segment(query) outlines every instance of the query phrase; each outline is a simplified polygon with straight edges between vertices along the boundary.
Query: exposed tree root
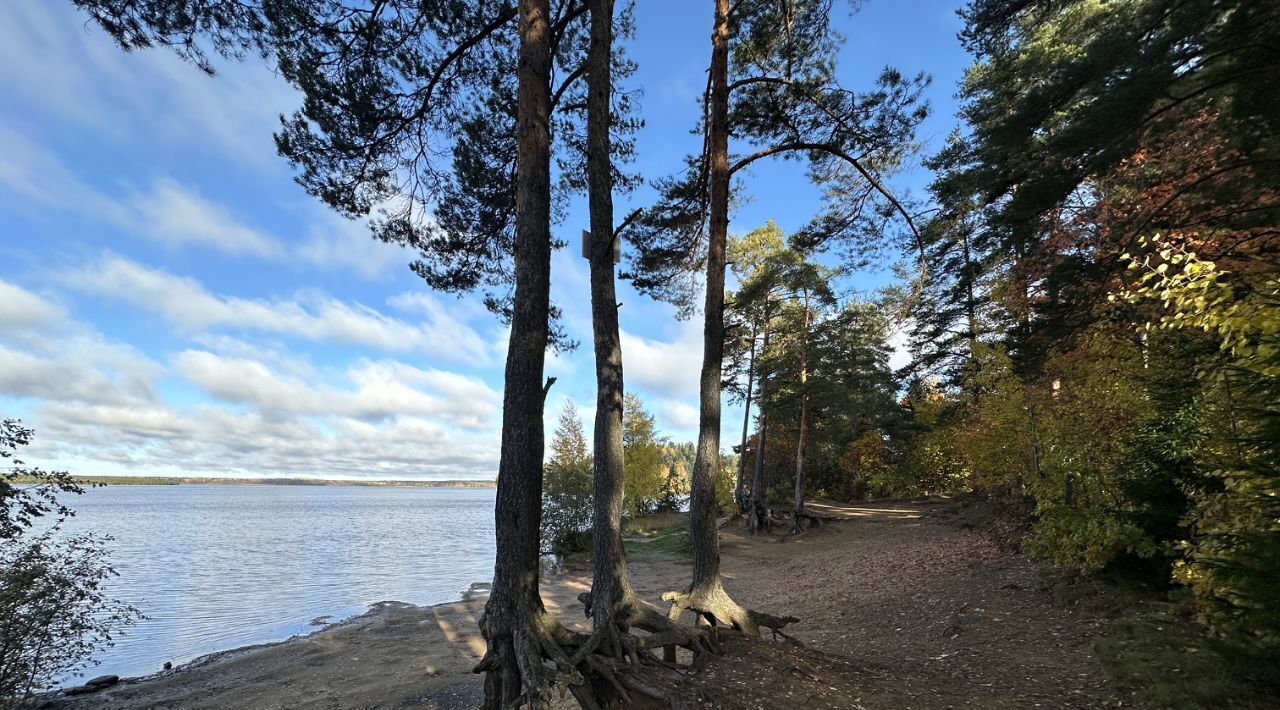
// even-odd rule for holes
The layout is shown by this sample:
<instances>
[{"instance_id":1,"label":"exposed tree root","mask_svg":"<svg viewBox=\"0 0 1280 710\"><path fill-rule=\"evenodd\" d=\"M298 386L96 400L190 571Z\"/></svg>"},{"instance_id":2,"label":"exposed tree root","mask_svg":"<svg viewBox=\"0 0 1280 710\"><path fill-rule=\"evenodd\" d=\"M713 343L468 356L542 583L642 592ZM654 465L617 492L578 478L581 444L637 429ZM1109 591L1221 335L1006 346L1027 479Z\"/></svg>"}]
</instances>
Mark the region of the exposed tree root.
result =
<instances>
[{"instance_id":1,"label":"exposed tree root","mask_svg":"<svg viewBox=\"0 0 1280 710\"><path fill-rule=\"evenodd\" d=\"M511 644L490 644L490 650L474 670L486 674L487 698L504 698L502 704L485 710L506 710L519 707L546 708L556 686L572 694L582 707L595 710L617 707L697 708L697 698L687 697L681 689L682 668L674 662L674 648L687 648L693 655L694 668L701 666L706 655L720 650L711 630L683 626L645 605L630 599L614 609L614 623L604 625L588 635L570 631L544 610L530 616L530 620L511 631ZM513 653L518 673L509 672L513 665L503 663L502 653ZM490 639L490 626L484 617L480 626L486 637ZM659 658L653 651L659 648L671 650L666 658ZM590 614L590 594L580 595ZM633 628L648 632L641 635L629 632Z\"/></svg>"},{"instance_id":2,"label":"exposed tree root","mask_svg":"<svg viewBox=\"0 0 1280 710\"><path fill-rule=\"evenodd\" d=\"M770 629L774 637L796 642L793 638L780 631L789 624L798 622L799 618L788 616L777 616L745 608L733 601L718 583L706 588L696 588L686 592L667 592L661 598L671 604L667 617L675 622L686 610L696 614L700 623L705 623L712 631L713 636L722 628L730 628L751 636L759 636L761 627Z\"/></svg>"},{"instance_id":3,"label":"exposed tree root","mask_svg":"<svg viewBox=\"0 0 1280 710\"><path fill-rule=\"evenodd\" d=\"M593 639L604 631L612 630L612 639L621 646L615 646L613 656L621 658L628 654L618 652L630 647L645 652L658 647L671 649L682 647L693 653L693 665L698 668L706 654L719 653L718 643L709 630L682 625L644 603L633 598L619 602L611 615L614 624L607 625L593 633ZM593 615L591 593L581 593L578 598L584 605L587 616ZM628 632L634 628L648 633L638 636ZM658 660L649 653L643 660ZM669 661L663 661L664 665L671 665ZM632 660L642 660L638 656Z\"/></svg>"},{"instance_id":4,"label":"exposed tree root","mask_svg":"<svg viewBox=\"0 0 1280 710\"><path fill-rule=\"evenodd\" d=\"M745 513L748 531L754 534L770 531L773 523L770 509L763 501L751 500L748 503Z\"/></svg>"},{"instance_id":5,"label":"exposed tree root","mask_svg":"<svg viewBox=\"0 0 1280 710\"><path fill-rule=\"evenodd\" d=\"M807 526L811 528L822 527L825 521L822 517L803 510L793 511L792 520L792 530L793 534L798 534L804 531L807 522Z\"/></svg>"},{"instance_id":6,"label":"exposed tree root","mask_svg":"<svg viewBox=\"0 0 1280 710\"><path fill-rule=\"evenodd\" d=\"M526 706L535 710L547 707L551 701L553 687L559 683L570 687L584 684L585 680L565 651L581 643L580 635L568 630L543 609L533 612L513 618L495 619L487 611L480 621L481 634L490 642L488 651L472 672L485 674L487 710L504 710Z\"/></svg>"}]
</instances>

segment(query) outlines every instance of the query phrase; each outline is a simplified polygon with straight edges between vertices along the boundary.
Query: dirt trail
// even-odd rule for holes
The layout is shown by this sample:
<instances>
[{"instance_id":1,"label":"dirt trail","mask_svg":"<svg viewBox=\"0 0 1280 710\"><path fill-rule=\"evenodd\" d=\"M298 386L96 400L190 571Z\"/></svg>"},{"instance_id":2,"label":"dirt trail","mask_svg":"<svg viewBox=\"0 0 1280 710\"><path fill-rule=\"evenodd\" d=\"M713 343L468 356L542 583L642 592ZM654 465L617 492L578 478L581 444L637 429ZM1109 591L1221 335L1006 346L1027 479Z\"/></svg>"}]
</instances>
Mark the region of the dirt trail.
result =
<instances>
[{"instance_id":1,"label":"dirt trail","mask_svg":"<svg viewBox=\"0 0 1280 710\"><path fill-rule=\"evenodd\" d=\"M726 587L743 604L777 613L791 614L803 619L792 632L810 648L842 656L849 662L844 671L859 675L858 693L844 706L835 698L822 699L832 707L869 708L1096 708L1118 704L1091 647L1108 626L1108 619L1063 607L1048 592L1057 575L1025 557L1002 552L982 533L962 527L939 503L890 503L853 506L811 505L813 512L843 520L800 536L766 542L727 529L724 548Z\"/></svg>"},{"instance_id":2,"label":"dirt trail","mask_svg":"<svg viewBox=\"0 0 1280 710\"><path fill-rule=\"evenodd\" d=\"M1052 578L1040 564L998 550L983 534L964 528L935 503L897 503L850 506L813 504L814 512L841 520L797 537L750 537L732 525L723 530L723 566L728 592L747 606L803 619L789 631L806 645L727 643L726 653L689 678L704 707L793 709L1096 708L1118 706L1091 646L1106 627L1107 619L1063 608L1048 591ZM111 690L64 704L76 708L259 708L264 709L471 708L479 704L479 679L468 672L484 649L474 625L482 606L481 600L426 608L389 603L360 618L281 643L220 654L162 676L125 682ZM687 580L687 566L671 562L633 564L633 577L638 593L652 601ZM575 596L590 585L586 574L571 573L546 585L547 606L568 624L587 629Z\"/></svg>"}]
</instances>

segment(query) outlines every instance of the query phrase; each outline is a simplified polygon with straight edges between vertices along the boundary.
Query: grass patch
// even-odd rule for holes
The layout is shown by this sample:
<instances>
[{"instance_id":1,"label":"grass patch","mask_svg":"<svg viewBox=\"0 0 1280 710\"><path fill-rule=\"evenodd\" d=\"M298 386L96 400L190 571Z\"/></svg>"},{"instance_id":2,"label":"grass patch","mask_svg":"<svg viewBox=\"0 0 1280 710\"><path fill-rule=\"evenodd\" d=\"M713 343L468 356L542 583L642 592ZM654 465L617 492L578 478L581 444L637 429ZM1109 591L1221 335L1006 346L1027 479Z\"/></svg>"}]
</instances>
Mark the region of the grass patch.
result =
<instances>
[{"instance_id":1,"label":"grass patch","mask_svg":"<svg viewBox=\"0 0 1280 710\"><path fill-rule=\"evenodd\" d=\"M1116 621L1105 638L1097 643L1096 650L1119 691L1131 696L1142 706L1167 710L1272 710L1280 706L1280 670L1272 657L1270 661L1246 654L1221 642L1208 638L1203 628L1191 620L1176 616L1167 604L1162 608L1149 608Z\"/></svg>"},{"instance_id":2,"label":"grass patch","mask_svg":"<svg viewBox=\"0 0 1280 710\"><path fill-rule=\"evenodd\" d=\"M676 530L658 534L641 537L628 536L623 539L628 562L647 562L673 560L678 561L688 560L691 555L691 547L688 532L684 530Z\"/></svg>"},{"instance_id":3,"label":"grass patch","mask_svg":"<svg viewBox=\"0 0 1280 710\"><path fill-rule=\"evenodd\" d=\"M670 512L643 516L632 518L626 521L625 527L629 535L648 536L662 534L681 529L686 529L689 523L688 513L682 512Z\"/></svg>"},{"instance_id":4,"label":"grass patch","mask_svg":"<svg viewBox=\"0 0 1280 710\"><path fill-rule=\"evenodd\" d=\"M680 561L688 560L691 555L691 547L688 530L688 512L670 512L637 517L626 521L623 539L628 561L643 562L671 560Z\"/></svg>"}]
</instances>

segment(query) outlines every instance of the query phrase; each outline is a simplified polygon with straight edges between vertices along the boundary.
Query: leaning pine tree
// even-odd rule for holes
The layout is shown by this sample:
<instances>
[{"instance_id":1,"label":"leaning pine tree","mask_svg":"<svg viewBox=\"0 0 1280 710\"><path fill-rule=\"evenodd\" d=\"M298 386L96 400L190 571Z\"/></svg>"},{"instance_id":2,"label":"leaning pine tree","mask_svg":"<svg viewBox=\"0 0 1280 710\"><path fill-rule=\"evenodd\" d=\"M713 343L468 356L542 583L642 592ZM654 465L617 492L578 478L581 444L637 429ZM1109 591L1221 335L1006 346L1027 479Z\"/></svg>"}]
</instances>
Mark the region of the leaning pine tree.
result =
<instances>
[{"instance_id":1,"label":"leaning pine tree","mask_svg":"<svg viewBox=\"0 0 1280 710\"><path fill-rule=\"evenodd\" d=\"M708 621L758 634L760 625L776 629L793 620L749 610L736 603L722 587L714 483L719 468L722 370L725 349L724 292L731 179L756 161L770 156L807 158L811 174L826 187L829 209L806 230L805 246L823 246L834 240L855 240L864 245L881 232L886 215L896 214L911 225L910 214L885 187L880 177L898 165L927 109L919 100L926 78L907 79L892 69L884 71L875 90L860 94L840 87L833 76L839 39L830 26L831 0L778 3L771 0L742 0L731 7L728 0L714 0L714 19L708 87L703 101L704 146L700 155L689 159L685 176L660 183L661 200L637 222L631 238L641 251L632 275L636 288L679 304L686 313L692 310L694 289L690 277L700 269L704 274L704 351L700 377L700 423L690 502L694 578L687 590L665 594L673 619L689 609ZM755 151L735 157L730 150L730 137L744 138Z\"/></svg>"},{"instance_id":2,"label":"leaning pine tree","mask_svg":"<svg viewBox=\"0 0 1280 710\"><path fill-rule=\"evenodd\" d=\"M605 672L588 637L569 632L544 610L539 593L538 548L543 461L543 404L550 381L543 382L544 351L559 338L549 297L552 205L582 184L569 178L552 183L550 161L558 146L568 177L584 172L576 133L585 99L582 83L587 46L586 5L578 0L462 3L445 0L369 4L352 0L179 0L161 4L118 0L72 0L127 50L166 45L210 74L214 63L205 48L232 58L254 53L275 61L281 75L304 95L302 108L284 120L276 139L279 152L297 168L298 183L344 216L370 219L374 238L410 247L419 257L410 267L433 288L458 293L482 289L489 307L511 321L495 521L497 549L493 591L480 624L489 649L476 671L485 672L485 707L547 706L554 682L566 682L587 706L596 675Z\"/></svg>"},{"instance_id":3,"label":"leaning pine tree","mask_svg":"<svg viewBox=\"0 0 1280 710\"><path fill-rule=\"evenodd\" d=\"M638 599L629 580L621 532L624 491L624 452L623 429L624 383L614 268L614 240L618 238L613 221L614 151L610 143L614 93L612 83L614 16L614 0L590 0L590 46L587 63L587 166L591 238L589 253L592 318L597 388L597 405L594 423L593 548L593 581L591 591L580 596L593 620L593 634L574 656L595 668L593 687L574 687L574 693L586 708L629 699L628 692L646 694L674 704L680 694L668 683L645 678L627 661L645 661L655 672L662 667L650 650L659 646L689 648L696 656L711 648L709 638L699 631L676 624ZM613 656L610 664L592 657L596 651ZM628 633L632 626L648 632L644 637Z\"/></svg>"}]
</instances>

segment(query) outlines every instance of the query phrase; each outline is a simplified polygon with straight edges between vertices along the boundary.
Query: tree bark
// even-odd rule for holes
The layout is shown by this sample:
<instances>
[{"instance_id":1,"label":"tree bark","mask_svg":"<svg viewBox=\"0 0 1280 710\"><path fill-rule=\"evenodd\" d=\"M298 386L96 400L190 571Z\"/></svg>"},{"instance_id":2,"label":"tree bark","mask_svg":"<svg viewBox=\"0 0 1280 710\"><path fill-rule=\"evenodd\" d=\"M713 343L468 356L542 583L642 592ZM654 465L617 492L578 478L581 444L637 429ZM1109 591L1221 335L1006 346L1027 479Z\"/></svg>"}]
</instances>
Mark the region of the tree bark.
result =
<instances>
[{"instance_id":1,"label":"tree bark","mask_svg":"<svg viewBox=\"0 0 1280 710\"><path fill-rule=\"evenodd\" d=\"M588 62L587 138L590 229L590 286L597 387L597 404L594 427L593 556L592 616L596 628L612 624L617 603L632 595L620 532L624 489L623 409L624 386L613 255L613 212L610 135L611 59L613 0L592 0L590 24L591 41Z\"/></svg>"},{"instance_id":2,"label":"tree bark","mask_svg":"<svg viewBox=\"0 0 1280 710\"><path fill-rule=\"evenodd\" d=\"M711 54L708 138L709 214L704 313L704 351L700 377L700 425L690 496L690 530L692 547L693 581L683 600L675 597L669 614L676 619L684 609L703 605L723 622L733 623L735 617L741 617L747 632L759 633L742 609L727 596L721 587L718 530L716 523L715 479L719 471L719 458L721 415L721 371L724 349L724 324L723 319L729 189L728 140L728 84L729 0L714 0L715 10Z\"/></svg>"},{"instance_id":3,"label":"tree bark","mask_svg":"<svg viewBox=\"0 0 1280 710\"><path fill-rule=\"evenodd\" d=\"M613 211L610 129L611 109L611 58L614 0L590 0L590 46L588 59L587 162L591 240L589 252L591 301L597 388L597 402L593 439L593 580L591 592L580 596L593 620L593 636L575 656L588 662L583 669L590 685L591 705L627 702L617 688L618 678L607 677L585 655L592 653L609 654L624 662L640 658L644 643L652 643L656 636L668 640L668 657L674 657L674 646L685 646L698 656L712 648L705 633L677 626L661 613L636 598L629 579L621 530L625 477L623 425L624 383L615 276ZM644 642L626 635L633 625L653 634ZM584 689L575 689L575 693L582 701Z\"/></svg>"},{"instance_id":4,"label":"tree bark","mask_svg":"<svg viewBox=\"0 0 1280 710\"><path fill-rule=\"evenodd\" d=\"M748 379L746 393L744 400L744 414L736 484L735 488L734 499L740 510L746 512L745 488L745 470L747 445L754 380L757 326L753 321L750 344L750 351L748 365Z\"/></svg>"},{"instance_id":5,"label":"tree bark","mask_svg":"<svg viewBox=\"0 0 1280 710\"><path fill-rule=\"evenodd\" d=\"M801 404L795 468L793 510L793 531L798 533L803 529L802 521L804 517L804 483L805 463L809 425L809 405L810 397L807 385L808 373L808 335L810 316L810 295L807 288L804 293L804 306L802 322L800 355L801 363L799 376L800 380Z\"/></svg>"},{"instance_id":6,"label":"tree bark","mask_svg":"<svg viewBox=\"0 0 1280 710\"><path fill-rule=\"evenodd\" d=\"M715 479L719 471L719 456L721 417L721 371L724 349L724 325L723 321L729 189L728 156L728 72L729 0L715 0L715 19L712 37L711 90L709 101L709 177L710 195L704 314L704 353L700 376L700 426L691 489L690 507L694 590L713 590L720 586L720 562L714 493Z\"/></svg>"},{"instance_id":7,"label":"tree bark","mask_svg":"<svg viewBox=\"0 0 1280 710\"><path fill-rule=\"evenodd\" d=\"M970 404L976 404L978 393L976 382L974 381L980 370L980 362L977 357L978 330L976 298L974 283L974 274L975 270L972 260L969 232L962 230L962 250L964 266L963 276L965 283L965 310L968 330L967 337L967 343L969 348L968 359L969 370L965 385L969 398Z\"/></svg>"},{"instance_id":8,"label":"tree bark","mask_svg":"<svg viewBox=\"0 0 1280 710\"><path fill-rule=\"evenodd\" d=\"M756 456L754 463L753 477L747 513L747 524L750 532L756 533L763 529L767 530L769 526L769 512L764 502L764 459L766 447L768 418L764 404L766 396L767 380L766 374L762 371L759 378L759 395L760 403L758 419L758 436ZM767 352L770 333L767 303L766 306L766 318L763 335L762 356Z\"/></svg>"},{"instance_id":9,"label":"tree bark","mask_svg":"<svg viewBox=\"0 0 1280 710\"><path fill-rule=\"evenodd\" d=\"M539 594L539 540L544 443L543 410L545 391L542 379L548 332L550 253L550 77L551 61L548 0L521 0L520 27L516 197L515 287L509 348L506 362L501 441L495 512L496 556L492 591L479 624L489 649L475 671L485 673L484 708L494 710L512 705L522 697L531 708L543 707L549 702L556 671L545 666L542 659L553 654L550 647L565 639L567 632L545 610Z\"/></svg>"},{"instance_id":10,"label":"tree bark","mask_svg":"<svg viewBox=\"0 0 1280 710\"><path fill-rule=\"evenodd\" d=\"M724 351L724 291L730 179L728 159L728 122L729 0L716 0L710 72L711 85L708 112L709 210L704 335L704 356L700 376L700 425L690 501L690 526L693 563L693 580L687 591L663 594L663 600L671 602L668 616L675 621L688 609L713 626L726 625L751 635L758 635L761 625L775 630L795 621L795 617L778 617L746 609L729 597L722 586L714 482L719 472L721 409L721 380Z\"/></svg>"}]
</instances>

